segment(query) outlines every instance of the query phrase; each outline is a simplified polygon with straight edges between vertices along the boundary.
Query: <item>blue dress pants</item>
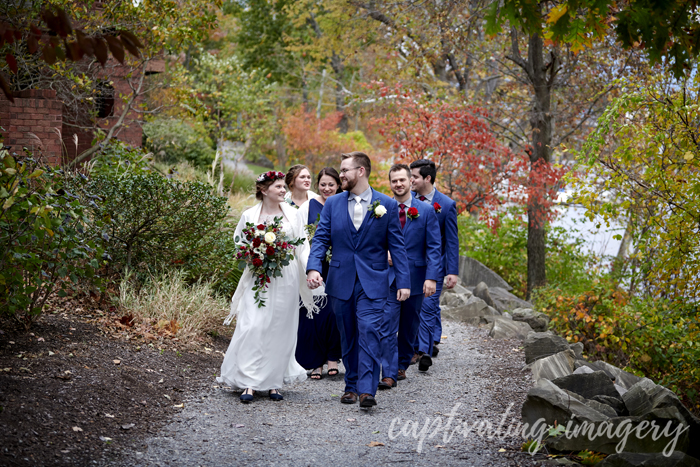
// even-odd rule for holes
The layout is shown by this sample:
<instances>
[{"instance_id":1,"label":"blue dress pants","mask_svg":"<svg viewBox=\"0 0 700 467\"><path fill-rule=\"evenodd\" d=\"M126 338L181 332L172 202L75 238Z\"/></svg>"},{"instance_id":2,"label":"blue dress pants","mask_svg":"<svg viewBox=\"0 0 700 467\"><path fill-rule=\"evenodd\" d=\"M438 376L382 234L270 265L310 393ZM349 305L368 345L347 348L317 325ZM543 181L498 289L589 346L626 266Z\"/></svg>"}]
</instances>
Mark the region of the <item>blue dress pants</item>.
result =
<instances>
[{"instance_id":1,"label":"blue dress pants","mask_svg":"<svg viewBox=\"0 0 700 467\"><path fill-rule=\"evenodd\" d=\"M440 318L440 297L443 285L444 278L440 278L436 284L436 293L431 296L424 299L420 315L420 322L418 336L415 342L415 351L432 355L434 342L439 342L442 330Z\"/></svg>"},{"instance_id":2,"label":"blue dress pants","mask_svg":"<svg viewBox=\"0 0 700 467\"><path fill-rule=\"evenodd\" d=\"M397 290L394 281L390 288L389 295L384 310L384 320L381 330L381 352L382 376L391 378L397 382L399 369L406 370L414 353L414 346L420 323L420 312L424 297L422 293L410 296L405 302L399 302L396 298Z\"/></svg>"}]
</instances>

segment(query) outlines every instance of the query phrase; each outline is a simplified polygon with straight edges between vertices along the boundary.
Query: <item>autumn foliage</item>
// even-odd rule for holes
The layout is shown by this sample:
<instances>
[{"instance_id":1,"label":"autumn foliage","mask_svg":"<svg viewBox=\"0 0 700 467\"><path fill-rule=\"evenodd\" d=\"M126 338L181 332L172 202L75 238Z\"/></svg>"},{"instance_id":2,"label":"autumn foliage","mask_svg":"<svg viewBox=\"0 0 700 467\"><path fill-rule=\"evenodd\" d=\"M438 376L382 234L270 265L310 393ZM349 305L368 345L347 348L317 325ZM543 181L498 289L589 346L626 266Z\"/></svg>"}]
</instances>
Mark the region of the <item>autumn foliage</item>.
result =
<instances>
[{"instance_id":1,"label":"autumn foliage","mask_svg":"<svg viewBox=\"0 0 700 467\"><path fill-rule=\"evenodd\" d=\"M434 100L424 101L398 86L391 89L380 83L373 83L368 86L387 105L385 115L376 120L380 127L380 131L396 154L396 161L407 163L424 158L435 162L438 170L437 185L456 201L460 212L478 212L481 218L494 227L503 211L502 207L514 204L525 207L529 198L542 207L543 218L549 216L556 189L564 171L544 161L531 163L527 152L513 151L499 140L486 119L487 113L483 108L463 103Z\"/></svg>"}]
</instances>

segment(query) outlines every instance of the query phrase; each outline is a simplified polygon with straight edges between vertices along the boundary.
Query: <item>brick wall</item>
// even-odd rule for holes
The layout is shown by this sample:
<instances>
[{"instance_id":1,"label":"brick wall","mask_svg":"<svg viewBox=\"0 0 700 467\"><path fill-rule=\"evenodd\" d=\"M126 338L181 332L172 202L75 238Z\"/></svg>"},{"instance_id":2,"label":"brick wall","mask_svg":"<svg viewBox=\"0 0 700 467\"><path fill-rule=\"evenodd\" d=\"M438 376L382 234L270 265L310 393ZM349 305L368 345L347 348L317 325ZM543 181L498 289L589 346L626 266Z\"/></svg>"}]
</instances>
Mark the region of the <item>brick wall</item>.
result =
<instances>
[{"instance_id":1,"label":"brick wall","mask_svg":"<svg viewBox=\"0 0 700 467\"><path fill-rule=\"evenodd\" d=\"M4 138L4 144L12 147L11 151L20 152L24 146L33 151L41 149L46 160L53 164L60 164L62 148L60 137L56 130L60 130L62 126L62 103L56 99L56 93L52 90L25 90L15 94L15 103L10 102L0 92L0 131Z\"/></svg>"}]
</instances>

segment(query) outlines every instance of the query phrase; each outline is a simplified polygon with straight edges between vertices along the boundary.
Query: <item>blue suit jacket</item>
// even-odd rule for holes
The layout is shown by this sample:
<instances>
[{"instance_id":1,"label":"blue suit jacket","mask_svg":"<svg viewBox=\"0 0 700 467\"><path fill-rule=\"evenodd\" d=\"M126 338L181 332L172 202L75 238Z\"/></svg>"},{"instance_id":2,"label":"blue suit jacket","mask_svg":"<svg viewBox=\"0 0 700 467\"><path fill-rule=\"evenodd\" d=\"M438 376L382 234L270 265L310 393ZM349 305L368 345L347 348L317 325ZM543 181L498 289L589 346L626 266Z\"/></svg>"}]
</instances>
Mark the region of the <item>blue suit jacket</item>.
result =
<instances>
[{"instance_id":1,"label":"blue suit jacket","mask_svg":"<svg viewBox=\"0 0 700 467\"><path fill-rule=\"evenodd\" d=\"M442 276L452 274L459 275L459 242L457 220L456 202L436 189L432 204L437 203L441 206L441 213L436 212L441 232L442 254L443 261L442 262Z\"/></svg>"},{"instance_id":2,"label":"blue suit jacket","mask_svg":"<svg viewBox=\"0 0 700 467\"><path fill-rule=\"evenodd\" d=\"M328 248L332 245L332 257L325 291L328 295L343 300L349 299L352 294L356 274L367 297L371 299L380 299L388 297L389 287L389 270L387 250L391 253L395 271L397 288L410 288L410 280L404 238L398 217L398 205L395 200L372 189L371 204L377 200L388 210L384 216L376 219L370 210L365 215L364 219L355 239L355 230L348 212L348 191L328 198L321 213L321 218L315 233L307 266L307 272L313 270L321 272L323 259Z\"/></svg>"},{"instance_id":3,"label":"blue suit jacket","mask_svg":"<svg viewBox=\"0 0 700 467\"><path fill-rule=\"evenodd\" d=\"M403 231L406 251L408 259L411 282L411 295L423 294L423 286L426 279L437 281L441 278L440 274L443 269L442 262L442 252L441 237L438 219L434 209L428 204L413 197L411 207L417 208L419 215L416 219L407 218ZM395 276L393 265L390 274L390 284Z\"/></svg>"}]
</instances>

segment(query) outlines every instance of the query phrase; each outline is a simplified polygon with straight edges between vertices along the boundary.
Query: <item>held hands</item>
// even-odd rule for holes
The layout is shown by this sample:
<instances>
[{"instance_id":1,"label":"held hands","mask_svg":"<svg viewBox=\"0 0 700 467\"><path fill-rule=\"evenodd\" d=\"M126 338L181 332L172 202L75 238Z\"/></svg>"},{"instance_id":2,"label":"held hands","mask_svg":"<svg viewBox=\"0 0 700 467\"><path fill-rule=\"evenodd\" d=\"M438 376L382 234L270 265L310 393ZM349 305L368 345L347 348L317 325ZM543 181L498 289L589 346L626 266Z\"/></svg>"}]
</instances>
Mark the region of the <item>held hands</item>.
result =
<instances>
[{"instance_id":1,"label":"held hands","mask_svg":"<svg viewBox=\"0 0 700 467\"><path fill-rule=\"evenodd\" d=\"M410 296L410 289L408 288L397 289L397 301L403 301L407 300Z\"/></svg>"},{"instance_id":2,"label":"held hands","mask_svg":"<svg viewBox=\"0 0 700 467\"><path fill-rule=\"evenodd\" d=\"M323 282L322 276L317 270L312 270L307 273L307 285L311 290L318 288Z\"/></svg>"},{"instance_id":3,"label":"held hands","mask_svg":"<svg viewBox=\"0 0 700 467\"><path fill-rule=\"evenodd\" d=\"M447 289L452 289L457 283L458 276L454 274L450 274L445 277L444 284Z\"/></svg>"},{"instance_id":4,"label":"held hands","mask_svg":"<svg viewBox=\"0 0 700 467\"><path fill-rule=\"evenodd\" d=\"M424 283L423 290L425 297L429 297L436 293L436 281L427 279Z\"/></svg>"}]
</instances>

